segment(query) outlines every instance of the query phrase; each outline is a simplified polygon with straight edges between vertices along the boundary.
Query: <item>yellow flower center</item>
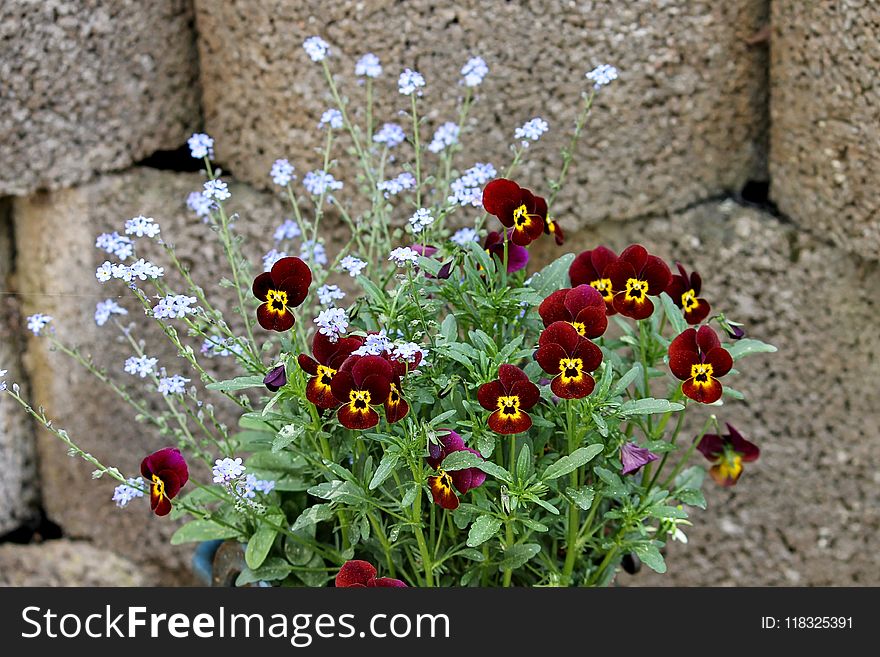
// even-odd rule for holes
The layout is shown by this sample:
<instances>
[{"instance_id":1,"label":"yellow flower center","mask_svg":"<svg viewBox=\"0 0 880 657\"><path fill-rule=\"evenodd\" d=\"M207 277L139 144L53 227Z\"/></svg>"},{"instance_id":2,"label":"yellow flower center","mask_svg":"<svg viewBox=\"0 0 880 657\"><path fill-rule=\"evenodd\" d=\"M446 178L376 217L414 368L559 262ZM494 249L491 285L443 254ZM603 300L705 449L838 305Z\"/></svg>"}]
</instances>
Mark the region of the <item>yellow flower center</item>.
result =
<instances>
[{"instance_id":1,"label":"yellow flower center","mask_svg":"<svg viewBox=\"0 0 880 657\"><path fill-rule=\"evenodd\" d=\"M370 393L365 390L352 390L349 394L350 401L349 403L349 407L352 412L365 413L369 410L369 406L371 399Z\"/></svg>"},{"instance_id":2,"label":"yellow flower center","mask_svg":"<svg viewBox=\"0 0 880 657\"><path fill-rule=\"evenodd\" d=\"M548 217L547 222L547 227L550 234L554 234L556 231L556 222Z\"/></svg>"},{"instance_id":3,"label":"yellow flower center","mask_svg":"<svg viewBox=\"0 0 880 657\"><path fill-rule=\"evenodd\" d=\"M559 365L560 374L563 383L567 383L581 379L583 375L583 361L579 358L562 358Z\"/></svg>"},{"instance_id":4,"label":"yellow flower center","mask_svg":"<svg viewBox=\"0 0 880 657\"><path fill-rule=\"evenodd\" d=\"M580 322L569 322L572 327L578 332L581 337L586 337L586 328L584 323Z\"/></svg>"},{"instance_id":5,"label":"yellow flower center","mask_svg":"<svg viewBox=\"0 0 880 657\"><path fill-rule=\"evenodd\" d=\"M631 300L639 304L644 302L646 298L649 286L647 281L633 278L629 278L626 283L625 295L627 300Z\"/></svg>"},{"instance_id":6,"label":"yellow flower center","mask_svg":"<svg viewBox=\"0 0 880 657\"><path fill-rule=\"evenodd\" d=\"M721 461L717 464L717 472L722 478L736 480L740 474L743 468L742 463L742 459L740 455L734 454L732 458L726 456L722 457Z\"/></svg>"},{"instance_id":7,"label":"yellow flower center","mask_svg":"<svg viewBox=\"0 0 880 657\"><path fill-rule=\"evenodd\" d=\"M692 364L691 371L691 377L696 385L708 385L712 379L713 369L712 365L707 363Z\"/></svg>"},{"instance_id":8,"label":"yellow flower center","mask_svg":"<svg viewBox=\"0 0 880 657\"><path fill-rule=\"evenodd\" d=\"M695 309L699 306L699 302L693 289L689 289L681 296L682 307L685 312L689 312Z\"/></svg>"},{"instance_id":9,"label":"yellow flower center","mask_svg":"<svg viewBox=\"0 0 880 657\"><path fill-rule=\"evenodd\" d=\"M336 373L336 370L319 364L317 368L316 383L317 385L323 388L329 388L334 374Z\"/></svg>"},{"instance_id":10,"label":"yellow flower center","mask_svg":"<svg viewBox=\"0 0 880 657\"><path fill-rule=\"evenodd\" d=\"M591 281L590 286L600 292L606 302L611 302L613 298L612 282L606 278Z\"/></svg>"},{"instance_id":11,"label":"yellow flower center","mask_svg":"<svg viewBox=\"0 0 880 657\"><path fill-rule=\"evenodd\" d=\"M160 500L165 497L165 486L164 481L155 474L152 475L153 489L154 495Z\"/></svg>"},{"instance_id":12,"label":"yellow flower center","mask_svg":"<svg viewBox=\"0 0 880 657\"><path fill-rule=\"evenodd\" d=\"M514 224L516 228L522 228L526 226L530 223L530 216L524 203L514 210L513 215Z\"/></svg>"},{"instance_id":13,"label":"yellow flower center","mask_svg":"<svg viewBox=\"0 0 880 657\"><path fill-rule=\"evenodd\" d=\"M269 289L266 295L266 301L269 312L277 314L284 314L287 308L288 296L285 291L281 290Z\"/></svg>"},{"instance_id":14,"label":"yellow flower center","mask_svg":"<svg viewBox=\"0 0 880 657\"><path fill-rule=\"evenodd\" d=\"M516 394L511 396L501 396L498 398L497 405L501 415L509 417L518 417L520 414L520 399Z\"/></svg>"},{"instance_id":15,"label":"yellow flower center","mask_svg":"<svg viewBox=\"0 0 880 657\"><path fill-rule=\"evenodd\" d=\"M438 469L437 480L437 484L441 489L448 490L452 490L452 483L451 476L445 471L441 469Z\"/></svg>"},{"instance_id":16,"label":"yellow flower center","mask_svg":"<svg viewBox=\"0 0 880 657\"><path fill-rule=\"evenodd\" d=\"M392 383L390 389L387 404L391 406L395 406L400 403L401 395L396 385Z\"/></svg>"}]
</instances>

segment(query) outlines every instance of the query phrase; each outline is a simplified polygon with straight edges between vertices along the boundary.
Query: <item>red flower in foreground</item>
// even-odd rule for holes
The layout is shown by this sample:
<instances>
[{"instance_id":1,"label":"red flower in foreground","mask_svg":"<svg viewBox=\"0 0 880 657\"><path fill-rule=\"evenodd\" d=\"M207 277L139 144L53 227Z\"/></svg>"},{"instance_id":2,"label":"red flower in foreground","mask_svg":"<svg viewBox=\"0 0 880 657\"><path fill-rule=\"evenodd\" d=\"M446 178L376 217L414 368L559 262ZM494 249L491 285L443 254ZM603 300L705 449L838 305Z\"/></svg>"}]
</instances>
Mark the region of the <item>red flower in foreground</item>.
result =
<instances>
[{"instance_id":1,"label":"red flower in foreground","mask_svg":"<svg viewBox=\"0 0 880 657\"><path fill-rule=\"evenodd\" d=\"M368 562L360 560L351 560L343 564L335 579L335 588L360 588L387 587L406 588L406 584L400 580L385 577L377 578L377 569Z\"/></svg>"},{"instance_id":2,"label":"red flower in foreground","mask_svg":"<svg viewBox=\"0 0 880 657\"><path fill-rule=\"evenodd\" d=\"M586 397L593 391L595 383L593 378L589 373L598 368L602 361L602 351L589 340L580 336L570 323L558 320L544 330L539 337L539 347L535 354L535 359L548 374L555 375L550 384L553 393L562 399L574 399Z\"/></svg>"},{"instance_id":3,"label":"red flower in foreground","mask_svg":"<svg viewBox=\"0 0 880 657\"><path fill-rule=\"evenodd\" d=\"M580 336L593 339L603 335L607 327L607 319L604 301L601 294L589 285L580 285L574 288L565 288L552 293L540 304L538 312L546 328L555 322L560 321L568 322L577 332Z\"/></svg>"},{"instance_id":4,"label":"red flower in foreground","mask_svg":"<svg viewBox=\"0 0 880 657\"><path fill-rule=\"evenodd\" d=\"M480 386L478 390L478 401L485 409L493 411L488 418L488 426L497 433L508 435L520 433L528 430L533 425L527 411L540 401L540 393L538 387L528 379L527 375L518 367L505 363L499 367L498 374L499 378Z\"/></svg>"},{"instance_id":5,"label":"red flower in foreground","mask_svg":"<svg viewBox=\"0 0 880 657\"><path fill-rule=\"evenodd\" d=\"M677 378L683 381L682 392L688 397L698 402L709 404L718 400L722 393L722 385L717 379L728 373L734 364L729 352L723 348L715 331L708 326L701 326L698 330L691 328L687 329L673 340L668 349L670 369Z\"/></svg>"},{"instance_id":6,"label":"red flower in foreground","mask_svg":"<svg viewBox=\"0 0 880 657\"><path fill-rule=\"evenodd\" d=\"M365 356L350 356L342 365L337 373L332 376L331 385L332 392L337 401L342 404L337 413L338 420L347 428L361 430L371 428L378 424L379 416L373 407L383 405L390 394L393 375L391 364L382 356L369 355Z\"/></svg>"},{"instance_id":7,"label":"red flower in foreground","mask_svg":"<svg viewBox=\"0 0 880 657\"><path fill-rule=\"evenodd\" d=\"M351 354L363 344L363 338L359 337L339 338L335 343L327 336L319 332L313 338L312 350L314 358L304 354L298 355L298 363L304 371L312 376L306 385L306 398L320 409L336 408L340 402L334 397L331 387L332 379L342 364Z\"/></svg>"},{"instance_id":8,"label":"red flower in foreground","mask_svg":"<svg viewBox=\"0 0 880 657\"><path fill-rule=\"evenodd\" d=\"M511 180L502 178L494 180L487 184L483 191L483 205L486 211L496 216L505 227L512 228L511 238L514 243L521 246L526 246L540 236L544 229L544 218L541 213L546 216L547 207L545 201Z\"/></svg>"},{"instance_id":9,"label":"red flower in foreground","mask_svg":"<svg viewBox=\"0 0 880 657\"><path fill-rule=\"evenodd\" d=\"M761 453L758 446L745 439L735 428L728 423L727 426L729 434L721 436L713 434L704 435L696 447L706 458L714 463L710 470L710 474L715 482L722 486L729 487L736 484L743 470L743 463L756 461Z\"/></svg>"},{"instance_id":10,"label":"red flower in foreground","mask_svg":"<svg viewBox=\"0 0 880 657\"><path fill-rule=\"evenodd\" d=\"M643 246L637 244L626 247L617 260L606 267L602 275L610 280L614 291L613 306L616 311L634 319L645 319L653 313L654 306L648 296L656 296L667 289L671 279L671 273L667 265L659 258L649 254Z\"/></svg>"},{"instance_id":11,"label":"red flower in foreground","mask_svg":"<svg viewBox=\"0 0 880 657\"><path fill-rule=\"evenodd\" d=\"M438 471L437 475L429 477L429 484L434 502L445 509L453 510L459 507L459 499L454 490L463 495L470 490L478 487L485 482L486 474L477 468L468 468L455 471L447 472L442 469L442 463L448 455L461 451L466 451L474 454L482 460L482 455L474 449L466 447L460 435L450 430L448 434L440 437L440 444L430 444L429 449L429 455L426 459L429 465Z\"/></svg>"},{"instance_id":12,"label":"red flower in foreground","mask_svg":"<svg viewBox=\"0 0 880 657\"><path fill-rule=\"evenodd\" d=\"M172 507L171 501L188 481L188 468L185 460L178 449L169 447L160 450L144 458L141 464L141 474L150 483L151 489L150 501L152 510L159 516L165 516L171 511Z\"/></svg>"},{"instance_id":13,"label":"red flower in foreground","mask_svg":"<svg viewBox=\"0 0 880 657\"><path fill-rule=\"evenodd\" d=\"M529 260L529 253L527 249L508 240L507 267L507 273L513 273L526 267ZM504 254L504 238L502 233L490 231L484 243L484 248L489 255L497 257L499 261L503 262Z\"/></svg>"},{"instance_id":14,"label":"red flower in foreground","mask_svg":"<svg viewBox=\"0 0 880 657\"><path fill-rule=\"evenodd\" d=\"M606 305L606 314L611 315L616 314L613 305L615 291L611 281L605 274L607 267L618 259L617 255L605 246L599 246L592 250L584 251L575 258L569 269L569 275L572 286L589 285L598 291L602 296Z\"/></svg>"},{"instance_id":15,"label":"red flower in foreground","mask_svg":"<svg viewBox=\"0 0 880 657\"><path fill-rule=\"evenodd\" d=\"M290 309L299 306L307 296L312 277L310 269L301 259L294 257L286 257L277 261L270 272L265 272L256 277L253 283L253 293L262 303L257 310L258 322L264 329L283 332L293 327L295 320Z\"/></svg>"},{"instance_id":16,"label":"red flower in foreground","mask_svg":"<svg viewBox=\"0 0 880 657\"><path fill-rule=\"evenodd\" d=\"M684 316L688 323L694 325L698 324L706 318L710 311L710 306L706 300L699 297L701 290L701 277L696 271L689 274L680 263L676 263L679 274L672 276L671 281L666 291L676 305L683 310Z\"/></svg>"}]
</instances>

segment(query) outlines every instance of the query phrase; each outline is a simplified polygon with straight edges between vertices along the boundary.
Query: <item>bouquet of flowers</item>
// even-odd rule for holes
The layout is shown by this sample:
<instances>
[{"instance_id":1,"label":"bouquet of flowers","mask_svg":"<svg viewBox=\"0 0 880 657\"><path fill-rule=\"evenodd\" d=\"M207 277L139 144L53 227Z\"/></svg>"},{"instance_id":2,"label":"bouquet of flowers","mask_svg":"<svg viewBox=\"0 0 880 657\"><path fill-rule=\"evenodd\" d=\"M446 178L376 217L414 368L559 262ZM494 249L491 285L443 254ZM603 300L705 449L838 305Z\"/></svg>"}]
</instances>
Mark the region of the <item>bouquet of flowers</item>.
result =
<instances>
[{"instance_id":1,"label":"bouquet of flowers","mask_svg":"<svg viewBox=\"0 0 880 657\"><path fill-rule=\"evenodd\" d=\"M662 551L667 540L684 540L690 509L706 507L701 488L707 468L688 465L694 450L704 455L713 481L731 487L760 450L729 425L725 428L709 413L696 436L684 434L686 416L742 396L727 384L740 357L774 348L752 339L701 296L701 277L676 263L676 271L637 243L618 254L604 246L560 257L539 271L529 272L529 245L541 239L564 245L564 233L553 211L597 93L618 76L607 64L592 70L557 179L536 185L543 197L514 181L515 170L549 125L534 117L515 131L511 162L501 171L484 162L463 170L455 160L473 103L488 66L477 56L464 63L457 120L437 126L430 141L423 140L423 76L408 68L399 75L397 90L408 106L408 126L373 122L373 85L383 72L378 58L368 53L356 63L365 102L360 109L342 94L329 67L330 49L318 36L304 42L305 53L323 69L335 105L322 116L323 163L296 184L293 165L280 158L269 175L290 204L291 218L281 224L256 276L241 252L229 188L214 164L213 139L200 133L188 140L193 156L204 161L205 184L187 203L221 242L231 272L219 287L231 293L236 313L225 318L166 241L156 220L142 216L125 221L124 232L100 235L96 246L113 256L96 269L102 285L126 284L132 299L163 330L191 371L169 374L119 318L129 311L111 298L98 305L95 320L118 327L134 352L123 369L136 386L123 383L58 335L46 314L29 317L29 328L77 361L135 409L138 420L153 425L167 445L144 458L139 473L123 473L91 456L12 385L5 391L101 476L118 480L113 496L120 508L147 497L156 516L189 517L172 538L174 544L222 539L242 543L245 563L236 584L371 586L465 586L608 585L619 568L666 570ZM333 174L337 144L346 142L357 170L352 199ZM321 237L327 220L346 224L349 241L330 258ZM162 267L137 256L138 241L156 241L168 257ZM234 358L241 375L220 381L207 357ZM153 411L141 394L161 394L165 411ZM234 430L220 418L232 409L238 422ZM299 242L299 258L287 254Z\"/></svg>"}]
</instances>

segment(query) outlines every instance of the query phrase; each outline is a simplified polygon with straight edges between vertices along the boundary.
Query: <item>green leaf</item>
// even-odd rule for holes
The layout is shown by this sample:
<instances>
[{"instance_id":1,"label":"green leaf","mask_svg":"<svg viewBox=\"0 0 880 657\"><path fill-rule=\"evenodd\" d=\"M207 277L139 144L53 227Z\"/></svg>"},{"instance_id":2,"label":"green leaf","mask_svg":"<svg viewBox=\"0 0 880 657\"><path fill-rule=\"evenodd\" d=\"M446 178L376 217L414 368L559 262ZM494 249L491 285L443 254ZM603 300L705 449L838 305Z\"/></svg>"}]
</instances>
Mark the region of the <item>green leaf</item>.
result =
<instances>
[{"instance_id":1,"label":"green leaf","mask_svg":"<svg viewBox=\"0 0 880 657\"><path fill-rule=\"evenodd\" d=\"M296 520L291 529L295 532L310 525L315 525L320 522L328 520L334 516L334 512L329 504L317 504L304 510Z\"/></svg>"},{"instance_id":2,"label":"green leaf","mask_svg":"<svg viewBox=\"0 0 880 657\"><path fill-rule=\"evenodd\" d=\"M532 530L538 532L544 532L549 531L549 527L537 521L533 520L529 518L520 518L519 520L523 525Z\"/></svg>"},{"instance_id":3,"label":"green leaf","mask_svg":"<svg viewBox=\"0 0 880 657\"><path fill-rule=\"evenodd\" d=\"M419 256L418 267L423 270L436 277L442 267L443 264L437 260L429 258L423 256Z\"/></svg>"},{"instance_id":4,"label":"green leaf","mask_svg":"<svg viewBox=\"0 0 880 657\"><path fill-rule=\"evenodd\" d=\"M294 424L290 424L283 427L273 439L271 447L271 452L276 453L280 452L296 440L300 436L304 433L305 427L301 425Z\"/></svg>"},{"instance_id":5,"label":"green leaf","mask_svg":"<svg viewBox=\"0 0 880 657\"><path fill-rule=\"evenodd\" d=\"M279 557L274 557L266 559L262 566L256 569L246 568L240 573L235 583L236 587L242 587L254 583L262 581L273 581L285 579L292 571L291 566L283 559Z\"/></svg>"},{"instance_id":6,"label":"green leaf","mask_svg":"<svg viewBox=\"0 0 880 657\"><path fill-rule=\"evenodd\" d=\"M662 292L660 296L661 304L664 312L668 320L676 335L680 334L688 328L687 322L683 315L683 311L677 306L666 292Z\"/></svg>"},{"instance_id":7,"label":"green leaf","mask_svg":"<svg viewBox=\"0 0 880 657\"><path fill-rule=\"evenodd\" d=\"M511 483L512 479L511 474L505 469L490 461L485 461L478 456L468 451L459 451L451 454L445 458L441 465L442 468L447 471L453 471L471 468L477 468L507 483Z\"/></svg>"},{"instance_id":8,"label":"green leaf","mask_svg":"<svg viewBox=\"0 0 880 657\"><path fill-rule=\"evenodd\" d=\"M264 387L263 377L259 376L242 376L231 379L208 384L206 388L212 390L229 392L242 390L257 387Z\"/></svg>"},{"instance_id":9,"label":"green leaf","mask_svg":"<svg viewBox=\"0 0 880 657\"><path fill-rule=\"evenodd\" d=\"M440 328L440 333L444 340L449 343L454 342L458 339L458 329L456 317L454 313L449 313L444 319Z\"/></svg>"},{"instance_id":10,"label":"green leaf","mask_svg":"<svg viewBox=\"0 0 880 657\"><path fill-rule=\"evenodd\" d=\"M460 556L467 559L478 562L483 562L485 559L484 555L478 550L471 548L466 548L457 552L457 556Z\"/></svg>"},{"instance_id":11,"label":"green leaf","mask_svg":"<svg viewBox=\"0 0 880 657\"><path fill-rule=\"evenodd\" d=\"M338 480L329 482L325 482L309 488L308 493L316 497L334 502L346 504L357 504L361 498L360 492L357 486L351 482Z\"/></svg>"},{"instance_id":12,"label":"green leaf","mask_svg":"<svg viewBox=\"0 0 880 657\"><path fill-rule=\"evenodd\" d=\"M210 520L199 519L187 523L181 527L171 536L171 545L178 545L191 542L199 542L211 540L236 538L241 535L241 531L236 529L220 525Z\"/></svg>"},{"instance_id":13,"label":"green leaf","mask_svg":"<svg viewBox=\"0 0 880 657\"><path fill-rule=\"evenodd\" d=\"M706 470L700 466L692 466L687 468L677 475L674 482L677 489L693 489L700 490L706 475Z\"/></svg>"},{"instance_id":14,"label":"green leaf","mask_svg":"<svg viewBox=\"0 0 880 657\"><path fill-rule=\"evenodd\" d=\"M666 505L658 505L656 506L652 506L649 510L649 515L655 518L661 519L665 518L686 519L689 515L682 509Z\"/></svg>"},{"instance_id":15,"label":"green leaf","mask_svg":"<svg viewBox=\"0 0 880 657\"><path fill-rule=\"evenodd\" d=\"M393 473L398 463L400 456L399 452L390 450L385 452L369 484L369 490L374 490L383 484L388 477Z\"/></svg>"},{"instance_id":16,"label":"green leaf","mask_svg":"<svg viewBox=\"0 0 880 657\"><path fill-rule=\"evenodd\" d=\"M666 572L666 565L663 557L658 548L652 543L642 543L634 546L633 550L643 563L656 572L662 574Z\"/></svg>"},{"instance_id":17,"label":"green leaf","mask_svg":"<svg viewBox=\"0 0 880 657\"><path fill-rule=\"evenodd\" d=\"M532 276L530 281L529 286L535 289L543 299L553 292L562 288L569 287L568 270L576 255L572 253L568 253L563 255Z\"/></svg>"},{"instance_id":18,"label":"green leaf","mask_svg":"<svg viewBox=\"0 0 880 657\"><path fill-rule=\"evenodd\" d=\"M679 411L684 409L684 405L663 399L648 398L631 400L623 403L618 410L619 415L641 415L656 414Z\"/></svg>"},{"instance_id":19,"label":"green leaf","mask_svg":"<svg viewBox=\"0 0 880 657\"><path fill-rule=\"evenodd\" d=\"M471 526L466 543L468 547L475 548L491 538L496 534L502 525L502 521L494 516L482 515L476 519Z\"/></svg>"},{"instance_id":20,"label":"green leaf","mask_svg":"<svg viewBox=\"0 0 880 657\"><path fill-rule=\"evenodd\" d=\"M684 489L675 493L675 497L684 504L702 509L706 509L707 504L704 495L701 490L689 489Z\"/></svg>"},{"instance_id":21,"label":"green leaf","mask_svg":"<svg viewBox=\"0 0 880 657\"><path fill-rule=\"evenodd\" d=\"M597 466L593 468L595 473L606 485L606 489L603 493L604 496L618 497L627 494L627 486L618 475L602 467Z\"/></svg>"},{"instance_id":22,"label":"green leaf","mask_svg":"<svg viewBox=\"0 0 880 657\"><path fill-rule=\"evenodd\" d=\"M735 361L748 355L759 353L772 353L777 351L776 347L758 340L745 338L734 343L728 350L729 354Z\"/></svg>"},{"instance_id":23,"label":"green leaf","mask_svg":"<svg viewBox=\"0 0 880 657\"><path fill-rule=\"evenodd\" d=\"M541 546L533 543L527 544L519 544L510 546L505 550L503 558L499 564L499 570L512 570L520 567L541 551Z\"/></svg>"},{"instance_id":24,"label":"green leaf","mask_svg":"<svg viewBox=\"0 0 880 657\"><path fill-rule=\"evenodd\" d=\"M278 532L275 528L267 525L260 525L254 535L249 539L245 553L245 561L249 568L256 570L262 565L273 545ZM273 517L274 522L284 522L284 518Z\"/></svg>"},{"instance_id":25,"label":"green leaf","mask_svg":"<svg viewBox=\"0 0 880 657\"><path fill-rule=\"evenodd\" d=\"M574 501L579 508L583 510L588 510L591 506L595 497L595 493L592 487L586 486L578 489L567 488L566 492Z\"/></svg>"},{"instance_id":26,"label":"green leaf","mask_svg":"<svg viewBox=\"0 0 880 657\"><path fill-rule=\"evenodd\" d=\"M610 397L616 397L622 394L630 384L642 375L642 367L641 363L635 363L631 369L624 374L612 388L609 394Z\"/></svg>"},{"instance_id":27,"label":"green leaf","mask_svg":"<svg viewBox=\"0 0 880 657\"><path fill-rule=\"evenodd\" d=\"M531 472L532 464L532 457L530 448L528 443L524 442L518 456L516 465L517 477L520 482L525 482L528 478Z\"/></svg>"},{"instance_id":28,"label":"green leaf","mask_svg":"<svg viewBox=\"0 0 880 657\"><path fill-rule=\"evenodd\" d=\"M542 479L547 480L552 480L570 473L588 462L604 450L603 445L591 445L576 450L569 455L562 457L546 469L542 475Z\"/></svg>"}]
</instances>

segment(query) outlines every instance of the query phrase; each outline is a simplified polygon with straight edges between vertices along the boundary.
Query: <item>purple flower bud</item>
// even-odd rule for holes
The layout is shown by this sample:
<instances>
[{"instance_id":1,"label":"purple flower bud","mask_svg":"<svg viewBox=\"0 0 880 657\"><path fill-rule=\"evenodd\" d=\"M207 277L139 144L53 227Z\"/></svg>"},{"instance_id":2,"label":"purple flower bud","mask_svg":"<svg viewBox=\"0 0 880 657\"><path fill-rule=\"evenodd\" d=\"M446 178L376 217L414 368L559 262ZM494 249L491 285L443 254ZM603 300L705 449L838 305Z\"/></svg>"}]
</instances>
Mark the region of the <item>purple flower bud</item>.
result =
<instances>
[{"instance_id":1,"label":"purple flower bud","mask_svg":"<svg viewBox=\"0 0 880 657\"><path fill-rule=\"evenodd\" d=\"M658 456L647 449L639 447L634 443L630 442L622 444L620 454L620 458L623 466L622 473L624 475L630 474L635 472L651 461L657 460Z\"/></svg>"},{"instance_id":2,"label":"purple flower bud","mask_svg":"<svg viewBox=\"0 0 880 657\"><path fill-rule=\"evenodd\" d=\"M267 389L272 392L276 392L287 384L287 379L285 365L281 364L270 370L264 378L263 382Z\"/></svg>"},{"instance_id":3,"label":"purple flower bud","mask_svg":"<svg viewBox=\"0 0 880 657\"><path fill-rule=\"evenodd\" d=\"M453 262L451 259L450 261L442 265L437 275L437 278L446 280L450 277L452 269Z\"/></svg>"}]
</instances>

